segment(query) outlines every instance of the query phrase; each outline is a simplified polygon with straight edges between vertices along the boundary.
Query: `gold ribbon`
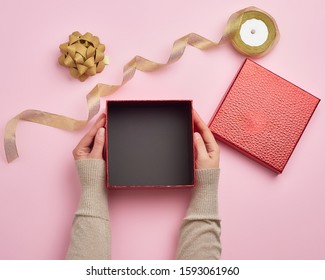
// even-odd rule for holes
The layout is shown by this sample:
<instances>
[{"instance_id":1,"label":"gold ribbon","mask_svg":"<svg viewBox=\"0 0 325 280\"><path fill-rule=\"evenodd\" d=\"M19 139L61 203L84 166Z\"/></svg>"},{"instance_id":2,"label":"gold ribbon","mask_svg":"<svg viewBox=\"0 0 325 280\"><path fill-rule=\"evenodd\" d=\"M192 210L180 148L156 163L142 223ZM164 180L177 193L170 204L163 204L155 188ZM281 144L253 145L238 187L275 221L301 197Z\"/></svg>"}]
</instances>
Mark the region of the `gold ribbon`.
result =
<instances>
[{"instance_id":1,"label":"gold ribbon","mask_svg":"<svg viewBox=\"0 0 325 280\"><path fill-rule=\"evenodd\" d=\"M10 120L7 124L5 129L4 144L7 160L9 163L18 157L16 142L16 126L20 120L28 121L66 130L76 130L83 129L87 124L100 110L100 97L110 95L116 91L130 80L131 80L137 70L145 72L154 71L177 61L181 58L187 45L190 45L201 50L205 50L215 48L226 41L230 41L236 50L245 55L252 57L261 57L270 51L275 45L279 38L279 32L276 24L273 18L265 12L254 7L249 7L233 14L229 19L222 37L218 42L211 41L195 33L191 33L179 39L174 42L170 56L166 63L158 63L147 59L140 56L136 56L123 67L123 79L120 85L115 85L97 84L87 96L88 116L87 120L78 120L63 116L37 110L27 110L22 112ZM266 41L260 46L247 46L241 39L240 30L245 21L254 18L262 20L266 25L268 29L268 36Z\"/></svg>"},{"instance_id":2,"label":"gold ribbon","mask_svg":"<svg viewBox=\"0 0 325 280\"><path fill-rule=\"evenodd\" d=\"M103 71L105 64L108 64L107 59L104 54L105 49L105 45L101 44L98 37L93 35L88 32L83 35L77 31L72 33L69 37L69 41L60 45L61 55L58 60L59 64L69 68L71 76L77 78L81 81L85 80L90 76L92 76Z\"/></svg>"}]
</instances>

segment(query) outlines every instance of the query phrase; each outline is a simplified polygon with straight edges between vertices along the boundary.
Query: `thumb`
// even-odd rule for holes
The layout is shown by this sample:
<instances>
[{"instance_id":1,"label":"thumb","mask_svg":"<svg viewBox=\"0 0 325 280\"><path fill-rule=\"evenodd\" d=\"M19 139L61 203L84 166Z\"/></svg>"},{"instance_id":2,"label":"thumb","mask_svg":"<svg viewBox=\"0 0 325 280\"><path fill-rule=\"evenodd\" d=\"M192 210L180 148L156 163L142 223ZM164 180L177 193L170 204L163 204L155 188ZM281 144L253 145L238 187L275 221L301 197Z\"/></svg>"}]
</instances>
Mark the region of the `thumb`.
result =
<instances>
[{"instance_id":1,"label":"thumb","mask_svg":"<svg viewBox=\"0 0 325 280\"><path fill-rule=\"evenodd\" d=\"M195 132L194 135L195 146L197 154L197 158L203 158L207 156L208 155L206 147L204 142L201 136L198 132Z\"/></svg>"},{"instance_id":2,"label":"thumb","mask_svg":"<svg viewBox=\"0 0 325 280\"><path fill-rule=\"evenodd\" d=\"M96 134L93 147L92 150L89 155L90 158L98 159L102 159L103 155L102 157L105 141L105 130L102 126L101 128L99 128Z\"/></svg>"}]
</instances>

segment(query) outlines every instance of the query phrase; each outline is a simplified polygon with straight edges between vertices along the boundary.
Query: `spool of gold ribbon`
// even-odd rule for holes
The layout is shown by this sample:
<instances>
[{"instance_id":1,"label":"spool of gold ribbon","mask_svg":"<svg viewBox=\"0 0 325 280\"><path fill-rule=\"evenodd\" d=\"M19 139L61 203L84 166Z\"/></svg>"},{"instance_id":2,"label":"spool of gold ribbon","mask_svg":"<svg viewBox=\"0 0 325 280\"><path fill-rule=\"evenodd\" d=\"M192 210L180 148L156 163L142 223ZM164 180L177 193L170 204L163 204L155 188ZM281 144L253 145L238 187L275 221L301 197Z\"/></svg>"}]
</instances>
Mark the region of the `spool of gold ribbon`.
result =
<instances>
[{"instance_id":1,"label":"spool of gold ribbon","mask_svg":"<svg viewBox=\"0 0 325 280\"><path fill-rule=\"evenodd\" d=\"M78 130L84 128L87 124L98 112L100 108L100 97L109 95L115 92L132 78L137 70L145 72L154 71L179 60L182 56L187 45L190 45L201 50L205 50L215 48L229 40L236 50L245 55L252 57L261 57L270 51L275 45L279 38L279 32L275 20L265 12L254 7L249 7L233 14L229 19L222 37L218 42L211 41L195 33L191 33L183 37L176 40L173 45L168 61L165 63L158 63L147 59L140 56L136 56L123 67L123 78L121 84L115 85L97 84L87 96L88 114L87 120L78 120L63 116L37 110L27 110L22 112L10 120L7 124L5 130L4 144L7 160L9 163L18 157L16 142L16 126L20 120L33 122L66 130Z\"/></svg>"},{"instance_id":2,"label":"spool of gold ribbon","mask_svg":"<svg viewBox=\"0 0 325 280\"><path fill-rule=\"evenodd\" d=\"M275 45L278 41L279 37L279 33L278 28L274 19L270 15L265 12L255 8L253 8L245 11L239 15L235 14L230 18L227 26L231 29L227 32L232 35L230 35L230 39L233 46L237 51L247 56L254 57L260 57L268 53Z\"/></svg>"}]
</instances>

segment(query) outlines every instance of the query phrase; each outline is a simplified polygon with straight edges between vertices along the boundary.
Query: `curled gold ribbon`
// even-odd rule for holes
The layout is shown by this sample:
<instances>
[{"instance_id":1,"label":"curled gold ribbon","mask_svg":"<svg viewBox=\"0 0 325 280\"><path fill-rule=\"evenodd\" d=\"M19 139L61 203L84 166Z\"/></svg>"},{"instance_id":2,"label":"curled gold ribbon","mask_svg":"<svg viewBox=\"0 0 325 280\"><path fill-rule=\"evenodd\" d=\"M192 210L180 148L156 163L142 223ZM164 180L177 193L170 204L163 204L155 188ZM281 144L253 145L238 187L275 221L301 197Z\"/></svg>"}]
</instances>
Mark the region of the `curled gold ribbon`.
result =
<instances>
[{"instance_id":1,"label":"curled gold ribbon","mask_svg":"<svg viewBox=\"0 0 325 280\"><path fill-rule=\"evenodd\" d=\"M239 11L231 15L226 26L224 33L218 42L214 42L199 35L194 33L190 33L174 42L168 61L165 63L158 63L147 59L140 56L136 56L125 65L123 69L123 78L121 84L115 85L97 84L87 96L88 116L87 120L78 120L63 116L37 110L26 110L17 115L8 122L5 129L4 144L7 161L10 162L17 158L18 154L16 144L16 126L20 120L28 121L66 130L76 130L83 129L92 118L99 112L100 106L100 97L112 94L129 81L131 80L137 70L148 72L157 70L163 67L176 62L181 58L188 44L198 49L203 50L214 48L229 40L236 50L245 55L252 57L261 57L270 51L275 45L279 38L279 32L276 24L273 18L265 12L255 7L250 7ZM241 27L247 20L255 18L264 22L268 29L268 36L266 41L260 46L250 46L244 43L240 34Z\"/></svg>"},{"instance_id":2,"label":"curled gold ribbon","mask_svg":"<svg viewBox=\"0 0 325 280\"><path fill-rule=\"evenodd\" d=\"M90 76L92 76L103 71L105 64L107 64L104 53L105 49L105 45L101 44L98 37L93 35L88 32L83 35L77 31L74 31L69 37L69 41L60 45L61 55L58 60L59 64L69 68L71 76L77 78L81 81L85 80Z\"/></svg>"}]
</instances>

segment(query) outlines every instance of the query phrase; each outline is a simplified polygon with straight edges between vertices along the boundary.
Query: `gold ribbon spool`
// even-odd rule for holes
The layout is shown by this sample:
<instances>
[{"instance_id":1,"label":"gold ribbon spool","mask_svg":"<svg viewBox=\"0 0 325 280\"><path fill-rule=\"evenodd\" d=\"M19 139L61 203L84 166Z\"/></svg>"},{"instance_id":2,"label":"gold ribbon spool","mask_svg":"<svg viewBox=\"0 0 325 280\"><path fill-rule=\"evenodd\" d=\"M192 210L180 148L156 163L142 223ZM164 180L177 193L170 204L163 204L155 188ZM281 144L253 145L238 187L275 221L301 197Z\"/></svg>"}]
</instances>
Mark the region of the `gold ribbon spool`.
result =
<instances>
[{"instance_id":1,"label":"gold ribbon spool","mask_svg":"<svg viewBox=\"0 0 325 280\"><path fill-rule=\"evenodd\" d=\"M228 32L233 35L231 37L231 42L234 48L239 52L247 56L254 57L260 57L266 54L275 46L279 39L279 31L276 23L272 16L261 10L254 8L245 11L239 15L239 16L235 14L230 18L227 26L234 29ZM243 40L243 36L242 31L245 24L251 22L249 30L248 30L253 40L255 44L252 45L247 43ZM261 35L263 36L262 41L255 40L253 39ZM231 24L232 21L235 24Z\"/></svg>"},{"instance_id":2,"label":"gold ribbon spool","mask_svg":"<svg viewBox=\"0 0 325 280\"><path fill-rule=\"evenodd\" d=\"M36 110L26 110L17 115L8 122L5 129L4 141L4 145L7 161L11 162L18 157L18 153L16 145L16 128L19 121L22 120L71 131L83 129L87 124L100 110L100 97L110 95L116 91L130 80L131 80L137 70L148 72L157 70L168 65L177 62L182 56L188 44L200 50L205 50L215 48L229 40L236 50L245 55L252 57L260 57L268 53L276 44L279 38L279 32L275 20L265 12L255 7L249 7L233 14L229 19L222 37L218 42L211 41L195 33L191 33L183 37L176 40L173 45L168 61L165 63L158 63L147 59L140 56L136 56L125 65L123 69L123 79L120 85L115 85L97 84L87 95L88 116L87 120L78 120L63 116L47 112ZM265 42L258 46L251 46L243 42L240 32L242 27L247 21L252 19L260 20L267 26L268 32L267 38Z\"/></svg>"}]
</instances>

